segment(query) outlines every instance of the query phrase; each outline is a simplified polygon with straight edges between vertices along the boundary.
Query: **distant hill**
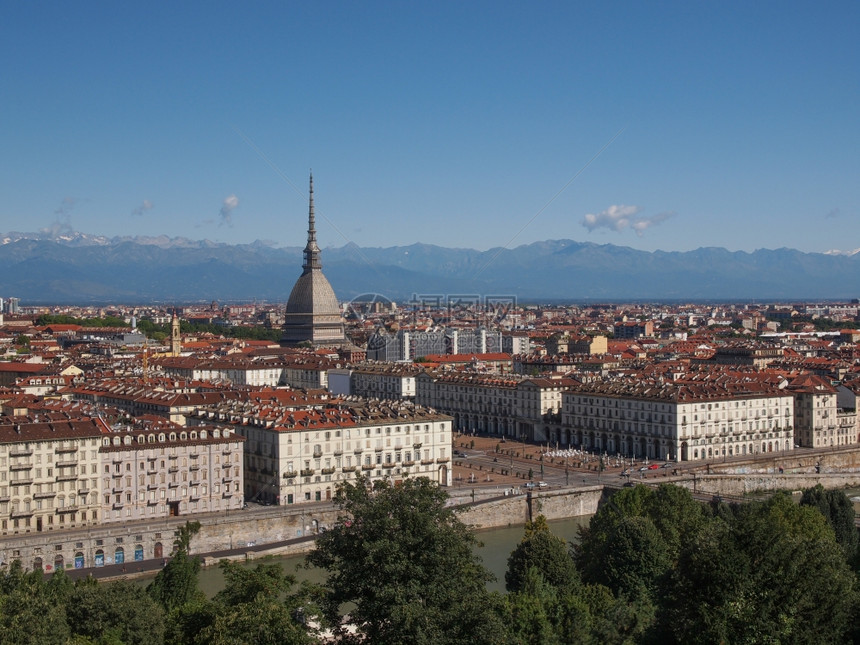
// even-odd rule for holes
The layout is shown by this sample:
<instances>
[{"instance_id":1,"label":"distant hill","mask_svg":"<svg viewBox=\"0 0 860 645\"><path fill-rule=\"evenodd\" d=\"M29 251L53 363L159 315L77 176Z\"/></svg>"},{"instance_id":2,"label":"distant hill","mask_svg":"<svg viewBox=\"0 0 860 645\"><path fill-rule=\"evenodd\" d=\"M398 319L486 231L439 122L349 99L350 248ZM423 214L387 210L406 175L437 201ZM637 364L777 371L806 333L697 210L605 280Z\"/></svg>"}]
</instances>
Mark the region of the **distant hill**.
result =
<instances>
[{"instance_id":1,"label":"distant hill","mask_svg":"<svg viewBox=\"0 0 860 645\"><path fill-rule=\"evenodd\" d=\"M860 296L860 254L806 253L787 248L735 253L722 248L702 248L687 252L646 252L608 244L601 245L564 240L550 240L508 249L473 250L421 244L383 248L362 248L352 244L322 251L323 267L339 298L345 301L363 293L377 293L402 303L415 294L464 294L513 296L526 301L689 300L787 300L846 299ZM162 236L109 238L78 233L52 237L44 234L10 233L0 238L0 297L16 296L26 303L121 303L217 301L285 301L301 270L301 247L277 247L263 242L233 245Z\"/></svg>"}]
</instances>

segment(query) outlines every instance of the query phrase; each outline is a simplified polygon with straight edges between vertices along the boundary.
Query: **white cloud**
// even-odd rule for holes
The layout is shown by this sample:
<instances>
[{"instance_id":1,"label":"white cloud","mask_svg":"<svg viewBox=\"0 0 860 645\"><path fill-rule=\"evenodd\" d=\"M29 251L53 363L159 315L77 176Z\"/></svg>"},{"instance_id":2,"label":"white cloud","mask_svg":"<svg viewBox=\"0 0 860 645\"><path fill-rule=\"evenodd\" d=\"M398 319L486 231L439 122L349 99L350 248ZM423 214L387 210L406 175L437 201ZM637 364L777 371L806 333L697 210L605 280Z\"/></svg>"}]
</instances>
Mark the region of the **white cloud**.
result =
<instances>
[{"instance_id":1,"label":"white cloud","mask_svg":"<svg viewBox=\"0 0 860 645\"><path fill-rule=\"evenodd\" d=\"M141 203L141 205L132 211L132 215L142 215L153 208L153 204L150 200L146 199Z\"/></svg>"},{"instance_id":2,"label":"white cloud","mask_svg":"<svg viewBox=\"0 0 860 645\"><path fill-rule=\"evenodd\" d=\"M622 231L630 226L630 218L639 213L642 209L638 206L612 205L605 210L597 214L586 214L583 221L583 225L591 232L599 228L605 228L619 232Z\"/></svg>"},{"instance_id":3,"label":"white cloud","mask_svg":"<svg viewBox=\"0 0 860 645\"><path fill-rule=\"evenodd\" d=\"M603 228L620 233L629 228L633 230L640 237L646 229L660 224L674 216L675 212L662 212L650 217L643 217L637 216L642 210L640 206L630 205L613 205L597 214L590 213L585 215L582 224L590 232Z\"/></svg>"},{"instance_id":4,"label":"white cloud","mask_svg":"<svg viewBox=\"0 0 860 645\"><path fill-rule=\"evenodd\" d=\"M221 223L223 224L232 225L231 213L239 204L239 200L235 194L232 194L223 200L222 208L220 210Z\"/></svg>"}]
</instances>

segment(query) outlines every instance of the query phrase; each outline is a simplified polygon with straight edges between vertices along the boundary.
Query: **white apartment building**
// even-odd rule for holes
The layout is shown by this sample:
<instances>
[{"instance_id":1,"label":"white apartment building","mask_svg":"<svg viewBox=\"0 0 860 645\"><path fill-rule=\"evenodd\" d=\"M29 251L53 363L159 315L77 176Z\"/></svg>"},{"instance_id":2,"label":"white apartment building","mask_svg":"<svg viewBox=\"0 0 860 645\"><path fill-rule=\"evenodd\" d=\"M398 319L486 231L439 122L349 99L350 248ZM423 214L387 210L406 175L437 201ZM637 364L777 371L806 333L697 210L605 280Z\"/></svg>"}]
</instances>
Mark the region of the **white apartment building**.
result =
<instances>
[{"instance_id":1,"label":"white apartment building","mask_svg":"<svg viewBox=\"0 0 860 645\"><path fill-rule=\"evenodd\" d=\"M416 377L416 402L441 411L453 417L454 428L462 432L475 432L492 434L534 441L546 441L547 424L557 419L562 406L562 391L575 384L573 380L565 378L532 378L453 372L423 372Z\"/></svg>"},{"instance_id":2,"label":"white apartment building","mask_svg":"<svg viewBox=\"0 0 860 645\"><path fill-rule=\"evenodd\" d=\"M856 424L856 408L846 411L839 408L838 401L839 389L831 384L829 380L817 375L805 374L794 379L787 387L795 396L795 442L798 446L815 448L858 444L858 434Z\"/></svg>"},{"instance_id":3,"label":"white apartment building","mask_svg":"<svg viewBox=\"0 0 860 645\"><path fill-rule=\"evenodd\" d=\"M13 422L0 425L0 533L7 535L95 525L101 521L101 507L99 503L99 447L103 433L109 429L101 419L32 422L28 419L19 421L13 418Z\"/></svg>"},{"instance_id":4,"label":"white apartment building","mask_svg":"<svg viewBox=\"0 0 860 645\"><path fill-rule=\"evenodd\" d=\"M245 439L230 429L203 426L194 428L154 427L149 429L112 431L102 436L100 449L101 511L103 524L238 509L243 505L243 446Z\"/></svg>"},{"instance_id":5,"label":"white apartment building","mask_svg":"<svg viewBox=\"0 0 860 645\"><path fill-rule=\"evenodd\" d=\"M323 405L312 406L265 404L226 404L189 415L189 426L199 422L232 428L247 439L245 450L245 496L248 501L261 501L284 505L332 499L338 482L355 479L360 474L374 479L385 478L397 481L405 477L428 477L443 486L451 486L452 474L450 466L452 443L451 418L429 409L406 402L376 402L339 399Z\"/></svg>"},{"instance_id":6,"label":"white apartment building","mask_svg":"<svg viewBox=\"0 0 860 645\"><path fill-rule=\"evenodd\" d=\"M415 377L423 371L421 367L410 364L380 363L363 363L351 368L328 369L328 381L329 389L332 393L346 396L353 395L365 398L371 398L391 400L402 399L414 399L416 394Z\"/></svg>"},{"instance_id":7,"label":"white apartment building","mask_svg":"<svg viewBox=\"0 0 860 645\"><path fill-rule=\"evenodd\" d=\"M791 393L762 382L734 383L663 383L629 379L624 381L601 381L579 384L563 394L561 443L607 453L653 459L688 461L794 449L794 401Z\"/></svg>"}]
</instances>

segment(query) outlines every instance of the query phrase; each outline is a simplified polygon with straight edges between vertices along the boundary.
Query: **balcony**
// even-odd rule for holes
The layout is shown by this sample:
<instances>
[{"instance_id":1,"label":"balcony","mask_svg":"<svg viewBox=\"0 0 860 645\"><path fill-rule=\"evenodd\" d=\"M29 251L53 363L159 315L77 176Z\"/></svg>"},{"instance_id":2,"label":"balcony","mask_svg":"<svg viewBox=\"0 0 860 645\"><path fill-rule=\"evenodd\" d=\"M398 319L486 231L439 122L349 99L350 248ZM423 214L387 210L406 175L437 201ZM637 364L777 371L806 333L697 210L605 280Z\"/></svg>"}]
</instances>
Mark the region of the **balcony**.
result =
<instances>
[{"instance_id":1,"label":"balcony","mask_svg":"<svg viewBox=\"0 0 860 645\"><path fill-rule=\"evenodd\" d=\"M382 466L383 468L390 469L394 467L396 463L392 462L386 462L382 464Z\"/></svg>"},{"instance_id":2,"label":"balcony","mask_svg":"<svg viewBox=\"0 0 860 645\"><path fill-rule=\"evenodd\" d=\"M420 463L423 465L429 465L434 463L434 460L432 459L422 459Z\"/></svg>"},{"instance_id":3,"label":"balcony","mask_svg":"<svg viewBox=\"0 0 860 645\"><path fill-rule=\"evenodd\" d=\"M343 450L341 449L336 449L332 452L335 456L339 456L343 454Z\"/></svg>"},{"instance_id":4,"label":"balcony","mask_svg":"<svg viewBox=\"0 0 860 645\"><path fill-rule=\"evenodd\" d=\"M30 470L34 466L31 464L10 464L9 468L12 471L17 471Z\"/></svg>"},{"instance_id":5,"label":"balcony","mask_svg":"<svg viewBox=\"0 0 860 645\"><path fill-rule=\"evenodd\" d=\"M13 458L16 457L24 457L33 455L33 449L27 448L16 447L11 449L8 455Z\"/></svg>"},{"instance_id":6,"label":"balcony","mask_svg":"<svg viewBox=\"0 0 860 645\"><path fill-rule=\"evenodd\" d=\"M362 454L363 450L363 448L355 448L354 450L354 454L358 455Z\"/></svg>"},{"instance_id":7,"label":"balcony","mask_svg":"<svg viewBox=\"0 0 860 645\"><path fill-rule=\"evenodd\" d=\"M31 485L33 482L33 477L29 477L10 481L11 486Z\"/></svg>"},{"instance_id":8,"label":"balcony","mask_svg":"<svg viewBox=\"0 0 860 645\"><path fill-rule=\"evenodd\" d=\"M123 508L125 503L121 502L114 502L112 505L113 510L119 510Z\"/></svg>"},{"instance_id":9,"label":"balcony","mask_svg":"<svg viewBox=\"0 0 860 645\"><path fill-rule=\"evenodd\" d=\"M78 462L76 459L71 459L69 460L55 461L55 467L59 468L66 467L76 466Z\"/></svg>"},{"instance_id":10,"label":"balcony","mask_svg":"<svg viewBox=\"0 0 860 645\"><path fill-rule=\"evenodd\" d=\"M196 471L200 469L200 465L198 464L193 464L189 467L191 471Z\"/></svg>"},{"instance_id":11,"label":"balcony","mask_svg":"<svg viewBox=\"0 0 860 645\"><path fill-rule=\"evenodd\" d=\"M159 486L158 484L148 484L146 489L151 491L153 490L157 490Z\"/></svg>"},{"instance_id":12,"label":"balcony","mask_svg":"<svg viewBox=\"0 0 860 645\"><path fill-rule=\"evenodd\" d=\"M24 510L18 509L14 510L10 513L10 517L14 519L28 517L34 514L34 510Z\"/></svg>"},{"instance_id":13,"label":"balcony","mask_svg":"<svg viewBox=\"0 0 860 645\"><path fill-rule=\"evenodd\" d=\"M361 467L363 471L369 471L373 470L374 466L375 465L370 464L366 464Z\"/></svg>"},{"instance_id":14,"label":"balcony","mask_svg":"<svg viewBox=\"0 0 860 645\"><path fill-rule=\"evenodd\" d=\"M405 461L401 464L405 467L413 466L416 462L412 460L407 460L409 461Z\"/></svg>"},{"instance_id":15,"label":"balcony","mask_svg":"<svg viewBox=\"0 0 860 645\"><path fill-rule=\"evenodd\" d=\"M322 452L320 451L314 451L313 453L313 457L316 458L321 458L322 456Z\"/></svg>"},{"instance_id":16,"label":"balcony","mask_svg":"<svg viewBox=\"0 0 860 645\"><path fill-rule=\"evenodd\" d=\"M314 475L315 471L314 469L303 469L300 473L302 477L308 477Z\"/></svg>"},{"instance_id":17,"label":"balcony","mask_svg":"<svg viewBox=\"0 0 860 645\"><path fill-rule=\"evenodd\" d=\"M436 463L444 464L449 462L449 459L444 457L436 459Z\"/></svg>"},{"instance_id":18,"label":"balcony","mask_svg":"<svg viewBox=\"0 0 860 645\"><path fill-rule=\"evenodd\" d=\"M343 466L341 469L343 473L351 472L355 471L357 467L353 466Z\"/></svg>"},{"instance_id":19,"label":"balcony","mask_svg":"<svg viewBox=\"0 0 860 645\"><path fill-rule=\"evenodd\" d=\"M171 466L168 468L168 472L170 473L174 473L178 472L179 469L178 466Z\"/></svg>"},{"instance_id":20,"label":"balcony","mask_svg":"<svg viewBox=\"0 0 860 645\"><path fill-rule=\"evenodd\" d=\"M335 472L335 468L323 468L320 472L324 475L330 475L334 473Z\"/></svg>"},{"instance_id":21,"label":"balcony","mask_svg":"<svg viewBox=\"0 0 860 645\"><path fill-rule=\"evenodd\" d=\"M77 505L66 505L68 506L59 507L55 509L56 513L60 514L64 513L68 513L77 512L81 508Z\"/></svg>"},{"instance_id":22,"label":"balcony","mask_svg":"<svg viewBox=\"0 0 860 645\"><path fill-rule=\"evenodd\" d=\"M69 447L56 447L54 451L56 454L69 453L75 453L79 450L77 446L73 446Z\"/></svg>"},{"instance_id":23,"label":"balcony","mask_svg":"<svg viewBox=\"0 0 860 645\"><path fill-rule=\"evenodd\" d=\"M283 474L283 478L288 479L296 477L299 474L295 471L288 471Z\"/></svg>"},{"instance_id":24,"label":"balcony","mask_svg":"<svg viewBox=\"0 0 860 645\"><path fill-rule=\"evenodd\" d=\"M52 491L48 491L46 492L42 492L34 493L33 497L36 499L41 499L52 498L56 496L56 492Z\"/></svg>"}]
</instances>

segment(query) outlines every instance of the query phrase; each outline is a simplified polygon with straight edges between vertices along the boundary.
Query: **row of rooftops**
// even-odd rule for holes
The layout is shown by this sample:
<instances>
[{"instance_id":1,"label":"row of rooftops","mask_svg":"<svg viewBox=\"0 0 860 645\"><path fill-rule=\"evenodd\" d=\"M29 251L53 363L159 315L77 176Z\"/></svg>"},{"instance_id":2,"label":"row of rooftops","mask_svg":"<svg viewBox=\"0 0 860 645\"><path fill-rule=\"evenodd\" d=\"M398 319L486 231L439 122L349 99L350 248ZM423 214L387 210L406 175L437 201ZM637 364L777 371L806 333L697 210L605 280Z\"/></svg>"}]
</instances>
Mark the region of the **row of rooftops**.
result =
<instances>
[{"instance_id":1,"label":"row of rooftops","mask_svg":"<svg viewBox=\"0 0 860 645\"><path fill-rule=\"evenodd\" d=\"M334 400L323 406L311 406L300 408L266 404L255 404L249 401L228 403L208 408L201 408L194 411L192 417L217 423L226 423L264 428L275 431L283 431L312 429L319 430L396 423L416 423L447 418L434 410L411 402L370 399L343 398Z\"/></svg>"}]
</instances>

